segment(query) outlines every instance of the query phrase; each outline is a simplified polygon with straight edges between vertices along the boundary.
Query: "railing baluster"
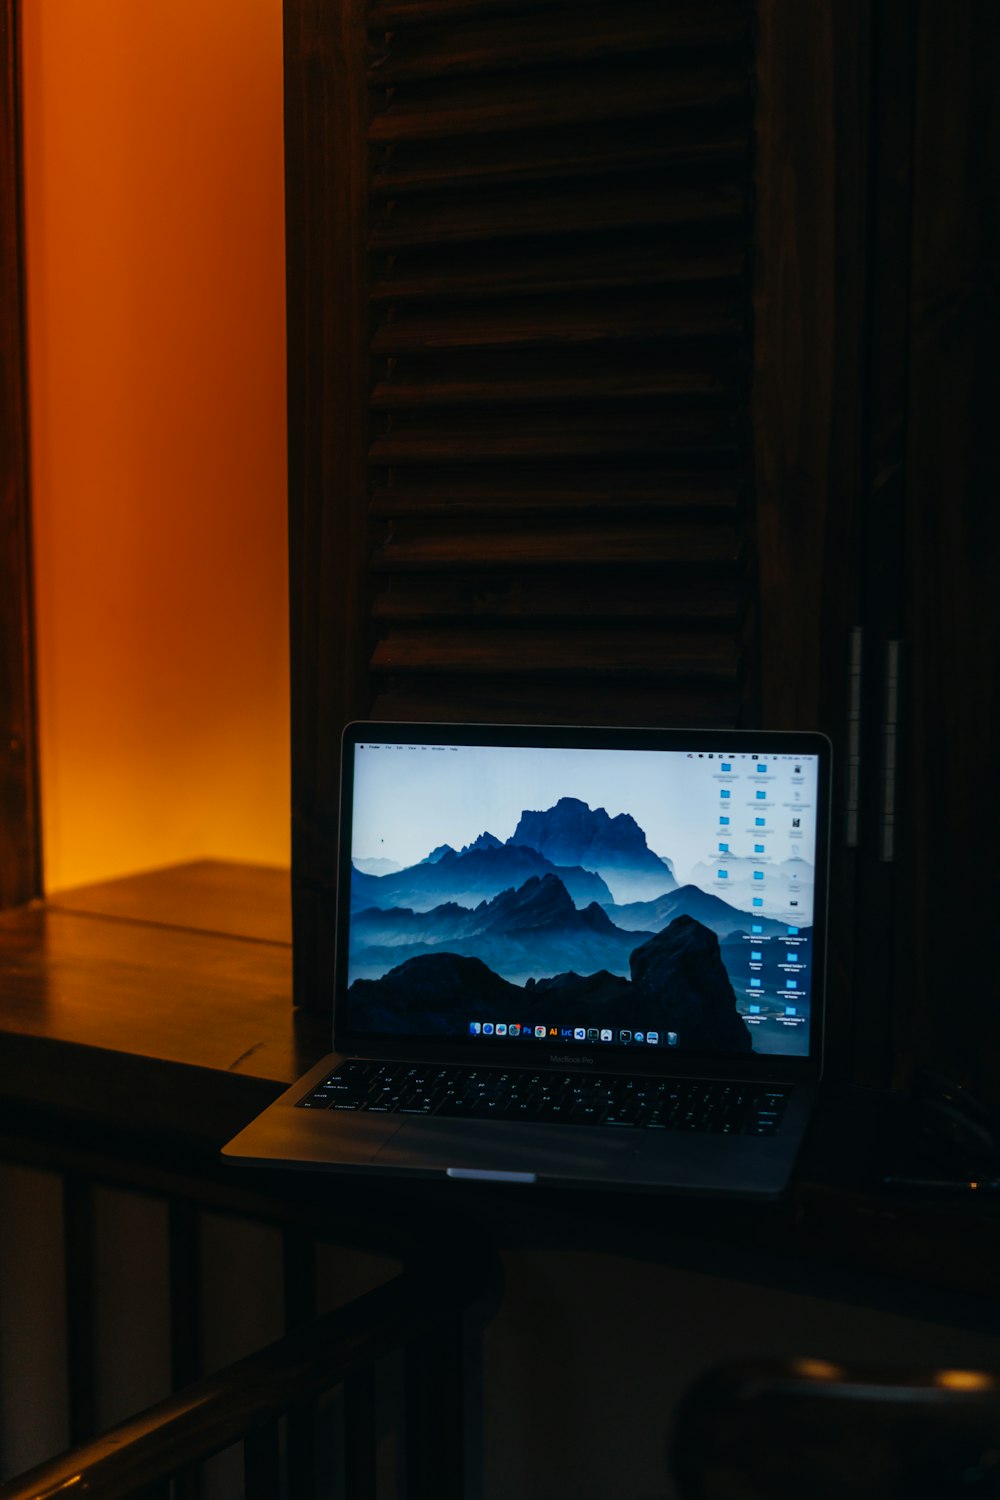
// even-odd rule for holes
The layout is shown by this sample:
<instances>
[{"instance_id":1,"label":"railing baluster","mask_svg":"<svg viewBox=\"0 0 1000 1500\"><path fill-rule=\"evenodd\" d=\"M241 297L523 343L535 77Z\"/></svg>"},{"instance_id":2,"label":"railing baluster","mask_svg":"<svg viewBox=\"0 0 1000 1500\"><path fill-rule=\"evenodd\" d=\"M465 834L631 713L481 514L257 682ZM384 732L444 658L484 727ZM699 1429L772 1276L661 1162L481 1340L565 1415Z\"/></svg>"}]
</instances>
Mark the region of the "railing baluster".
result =
<instances>
[{"instance_id":1,"label":"railing baluster","mask_svg":"<svg viewBox=\"0 0 1000 1500\"><path fill-rule=\"evenodd\" d=\"M198 1209L193 1204L172 1197L168 1207L171 1389L177 1391L199 1377L203 1369L202 1309L202 1284ZM196 1467L181 1474L175 1479L173 1500L201 1500L203 1486L201 1469Z\"/></svg>"},{"instance_id":2,"label":"railing baluster","mask_svg":"<svg viewBox=\"0 0 1000 1500\"><path fill-rule=\"evenodd\" d=\"M169 1205L169 1273L171 1364L172 1389L177 1390L199 1377L203 1368L202 1338L201 1273L198 1209L193 1205L178 1199L171 1199Z\"/></svg>"},{"instance_id":3,"label":"railing baluster","mask_svg":"<svg viewBox=\"0 0 1000 1500\"><path fill-rule=\"evenodd\" d=\"M244 1489L245 1500L279 1500L281 1492L279 1423L276 1419L248 1433L243 1441Z\"/></svg>"},{"instance_id":4,"label":"railing baluster","mask_svg":"<svg viewBox=\"0 0 1000 1500\"><path fill-rule=\"evenodd\" d=\"M464 1389L463 1318L448 1318L435 1332L408 1345L405 1353L406 1447L407 1494L414 1496L433 1495L436 1500L460 1500L464 1493Z\"/></svg>"},{"instance_id":5,"label":"railing baluster","mask_svg":"<svg viewBox=\"0 0 1000 1500\"><path fill-rule=\"evenodd\" d=\"M283 1233L283 1279L285 1332L314 1321L317 1309L317 1272L316 1245L313 1237L300 1230L288 1228ZM317 1492L317 1436L315 1403L309 1403L290 1412L286 1424L288 1490L289 1500L313 1500Z\"/></svg>"},{"instance_id":6,"label":"railing baluster","mask_svg":"<svg viewBox=\"0 0 1000 1500\"><path fill-rule=\"evenodd\" d=\"M68 1172L63 1175L63 1201L66 1297L68 1407L70 1444L74 1446L91 1439L96 1431L95 1381L96 1377L94 1282L94 1236L93 1191L91 1182L77 1173Z\"/></svg>"},{"instance_id":7,"label":"railing baluster","mask_svg":"<svg viewBox=\"0 0 1000 1500\"><path fill-rule=\"evenodd\" d=\"M375 1367L370 1365L348 1377L344 1384L344 1457L345 1491L348 1500L375 1500L376 1490L376 1390Z\"/></svg>"},{"instance_id":8,"label":"railing baluster","mask_svg":"<svg viewBox=\"0 0 1000 1500\"><path fill-rule=\"evenodd\" d=\"M141 1491L136 1493L132 1500L171 1500L171 1481L167 1479L149 1486ZM193 1473L191 1477L196 1477Z\"/></svg>"}]
</instances>

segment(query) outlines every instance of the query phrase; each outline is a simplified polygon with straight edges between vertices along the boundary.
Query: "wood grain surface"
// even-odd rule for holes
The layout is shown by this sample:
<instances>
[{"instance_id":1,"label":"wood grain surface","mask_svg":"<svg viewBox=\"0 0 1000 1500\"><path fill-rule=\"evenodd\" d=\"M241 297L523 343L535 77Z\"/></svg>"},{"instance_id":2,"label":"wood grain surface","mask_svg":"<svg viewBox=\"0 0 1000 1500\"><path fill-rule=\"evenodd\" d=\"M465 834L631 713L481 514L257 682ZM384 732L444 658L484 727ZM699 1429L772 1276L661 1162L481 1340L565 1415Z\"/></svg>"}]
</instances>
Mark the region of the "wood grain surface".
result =
<instances>
[{"instance_id":1,"label":"wood grain surface","mask_svg":"<svg viewBox=\"0 0 1000 1500\"><path fill-rule=\"evenodd\" d=\"M0 1056L0 1097L36 1108L69 1109L131 1129L184 1126L194 1137L223 1140L330 1048L327 1024L296 1014L291 1003L288 872L254 866L205 861L79 889L55 899L0 914L0 1013L4 1035Z\"/></svg>"}]
</instances>

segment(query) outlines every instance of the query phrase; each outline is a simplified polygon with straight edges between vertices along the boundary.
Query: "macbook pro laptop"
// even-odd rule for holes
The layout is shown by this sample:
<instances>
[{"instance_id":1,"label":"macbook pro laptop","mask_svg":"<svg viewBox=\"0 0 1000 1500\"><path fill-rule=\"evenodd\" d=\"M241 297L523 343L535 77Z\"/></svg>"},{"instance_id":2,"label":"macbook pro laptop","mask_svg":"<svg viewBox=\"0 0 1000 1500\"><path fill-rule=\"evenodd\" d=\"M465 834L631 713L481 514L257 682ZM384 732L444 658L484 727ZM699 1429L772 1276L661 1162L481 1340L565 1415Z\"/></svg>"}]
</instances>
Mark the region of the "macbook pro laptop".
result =
<instances>
[{"instance_id":1,"label":"macbook pro laptop","mask_svg":"<svg viewBox=\"0 0 1000 1500\"><path fill-rule=\"evenodd\" d=\"M831 747L821 734L354 723L343 738L333 1051L223 1148L229 1160L323 1169L524 1183L557 1183L771 1198L787 1185L821 1073Z\"/></svg>"}]
</instances>

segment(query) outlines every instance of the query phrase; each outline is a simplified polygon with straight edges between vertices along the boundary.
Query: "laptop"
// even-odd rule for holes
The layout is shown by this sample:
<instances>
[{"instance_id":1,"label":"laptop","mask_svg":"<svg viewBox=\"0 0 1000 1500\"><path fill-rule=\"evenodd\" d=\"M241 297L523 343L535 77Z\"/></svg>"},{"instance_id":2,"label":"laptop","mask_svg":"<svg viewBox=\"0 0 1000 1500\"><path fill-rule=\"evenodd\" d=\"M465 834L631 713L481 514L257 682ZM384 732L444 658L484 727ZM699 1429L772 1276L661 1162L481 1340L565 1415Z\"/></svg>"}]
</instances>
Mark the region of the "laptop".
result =
<instances>
[{"instance_id":1,"label":"laptop","mask_svg":"<svg viewBox=\"0 0 1000 1500\"><path fill-rule=\"evenodd\" d=\"M831 752L826 737L813 733L373 723L350 724L343 737L332 1052L223 1148L228 1160L326 1170L524 1184L566 1184L763 1198L779 1196L788 1182L821 1076Z\"/></svg>"}]
</instances>

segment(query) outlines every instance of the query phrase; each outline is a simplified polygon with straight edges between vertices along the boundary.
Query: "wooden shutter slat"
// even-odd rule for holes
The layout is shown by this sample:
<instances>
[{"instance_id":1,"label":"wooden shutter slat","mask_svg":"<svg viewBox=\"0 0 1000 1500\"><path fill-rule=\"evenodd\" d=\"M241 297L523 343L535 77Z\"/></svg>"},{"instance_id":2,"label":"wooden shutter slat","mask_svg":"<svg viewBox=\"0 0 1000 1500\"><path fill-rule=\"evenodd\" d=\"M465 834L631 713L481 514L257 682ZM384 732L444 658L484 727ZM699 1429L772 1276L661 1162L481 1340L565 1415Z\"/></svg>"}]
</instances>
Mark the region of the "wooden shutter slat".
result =
<instances>
[{"instance_id":1,"label":"wooden shutter slat","mask_svg":"<svg viewBox=\"0 0 1000 1500\"><path fill-rule=\"evenodd\" d=\"M608 24L606 8L586 0L567 6L567 0L374 0L366 8L366 24L374 30L401 30L406 27L439 27L443 23L458 28L466 18L477 20L504 12L511 24L556 15L565 28L567 17L580 18L580 24ZM736 17L753 18L753 8L744 0L673 0L670 10L677 39L680 43L685 30L696 30L700 40L706 43L731 36Z\"/></svg>"},{"instance_id":2,"label":"wooden shutter slat","mask_svg":"<svg viewBox=\"0 0 1000 1500\"><path fill-rule=\"evenodd\" d=\"M545 485L539 484L537 475L514 476L506 481L474 470L465 475L437 477L419 486L412 477L408 483L374 489L369 509L373 517L495 515L507 517L548 513L572 517L586 516L603 511L613 516L689 512L724 515L735 513L742 501L742 477L738 474L714 476L663 472L642 476L555 473Z\"/></svg>"},{"instance_id":3,"label":"wooden shutter slat","mask_svg":"<svg viewBox=\"0 0 1000 1500\"><path fill-rule=\"evenodd\" d=\"M739 718L741 693L737 683L694 684L689 679L670 683L658 678L641 685L637 679L619 680L615 675L586 681L584 690L578 678L563 680L556 677L529 682L518 674L511 678L493 677L481 683L464 679L450 687L434 677L408 677L375 695L371 711L374 718L449 722L522 723L595 723L730 726Z\"/></svg>"},{"instance_id":4,"label":"wooden shutter slat","mask_svg":"<svg viewBox=\"0 0 1000 1500\"><path fill-rule=\"evenodd\" d=\"M726 113L706 118L695 137L672 116L611 124L550 127L543 135L519 133L470 141L464 137L396 144L391 151L375 153L370 188L374 200L448 188L453 190L473 185L509 185L540 181L570 181L602 174L687 172L709 175L746 158L747 138L739 118Z\"/></svg>"},{"instance_id":5,"label":"wooden shutter slat","mask_svg":"<svg viewBox=\"0 0 1000 1500\"><path fill-rule=\"evenodd\" d=\"M405 199L391 205L393 210L371 224L370 247L377 252L428 244L441 245L500 239L507 240L556 234L564 236L586 229L588 233L660 226L710 226L742 220L748 210L747 196L742 186L727 184L681 188L672 194L650 193L647 184L607 191L596 208L591 196L577 192L527 192L449 196L430 205L424 200Z\"/></svg>"},{"instance_id":6,"label":"wooden shutter slat","mask_svg":"<svg viewBox=\"0 0 1000 1500\"><path fill-rule=\"evenodd\" d=\"M729 389L725 381L708 371L682 370L632 373L627 371L577 376L540 376L535 379L504 382L495 379L478 381L456 377L453 381L416 382L408 383L398 380L376 384L371 393L371 406L376 410L512 405L519 405L529 402L533 405L578 401L593 403L631 403L659 398L715 399L724 397Z\"/></svg>"},{"instance_id":7,"label":"wooden shutter slat","mask_svg":"<svg viewBox=\"0 0 1000 1500\"><path fill-rule=\"evenodd\" d=\"M393 46L375 55L369 67L369 81L377 85L415 78L438 77L579 62L625 54L641 54L657 48L669 48L671 53L712 44L715 51L745 41L749 21L745 7L651 7L625 2L614 7L577 5L569 27L565 11L544 9L521 15L517 26L511 26L509 17L453 21L446 27L425 26L393 37ZM369 16L373 32L378 23ZM390 22L381 29L393 31Z\"/></svg>"},{"instance_id":8,"label":"wooden shutter slat","mask_svg":"<svg viewBox=\"0 0 1000 1500\"><path fill-rule=\"evenodd\" d=\"M365 20L370 28L378 30L393 30L412 25L425 25L443 21L460 21L465 17L497 12L510 12L517 5L512 6L512 0L377 0L365 6ZM551 3L561 4L563 0L535 0L540 6Z\"/></svg>"},{"instance_id":9,"label":"wooden shutter slat","mask_svg":"<svg viewBox=\"0 0 1000 1500\"><path fill-rule=\"evenodd\" d=\"M641 244L624 250L617 241L605 248L547 247L514 256L498 253L493 246L465 247L460 261L441 266L436 255L421 250L394 256L390 267L373 282L371 303L401 305L414 301L478 300L482 302L523 296L587 290L591 292L689 284L738 283L746 268L746 249L741 239L729 236L723 244L707 242L703 236L669 244L661 235L647 248Z\"/></svg>"},{"instance_id":10,"label":"wooden shutter slat","mask_svg":"<svg viewBox=\"0 0 1000 1500\"><path fill-rule=\"evenodd\" d=\"M537 344L528 340L529 319L523 327L523 337L502 348L491 342L500 326L481 322L467 331L459 327L457 335L469 341L452 347L447 341L457 330L442 331L442 348L422 345L373 361L377 381L388 388L410 386L419 402L421 389L463 380L478 386L515 387L550 381L606 379L611 394L625 382L634 381L637 389L648 388L660 381L685 381L698 386L708 377L724 381L736 371L742 374L741 345L730 329L713 336L705 329L688 336L680 326L669 342L661 337L651 348L649 340L625 333L614 342L600 331L588 341L545 339L540 332ZM576 333L572 319L567 324Z\"/></svg>"},{"instance_id":11,"label":"wooden shutter slat","mask_svg":"<svg viewBox=\"0 0 1000 1500\"><path fill-rule=\"evenodd\" d=\"M688 68L669 73L658 63L615 69L607 66L581 67L563 75L523 74L513 89L508 78L442 83L431 86L410 85L403 98L396 96L371 118L368 135L370 143L389 145L397 142L510 131L529 131L578 122L625 120L679 110L714 110L747 101L748 78L744 69L730 65L712 65Z\"/></svg>"},{"instance_id":12,"label":"wooden shutter slat","mask_svg":"<svg viewBox=\"0 0 1000 1500\"><path fill-rule=\"evenodd\" d=\"M566 459L626 460L701 453L714 465L733 461L742 433L742 421L725 409L718 412L686 411L656 413L645 421L623 417L616 423L603 414L569 420L554 417L544 420L498 421L490 424L471 418L448 427L397 425L372 441L369 451L369 461L375 465L481 463L510 463L533 459L545 462Z\"/></svg>"},{"instance_id":13,"label":"wooden shutter slat","mask_svg":"<svg viewBox=\"0 0 1000 1500\"><path fill-rule=\"evenodd\" d=\"M577 581L540 570L535 573L493 573L462 578L439 576L432 591L427 589L423 580L398 574L376 598L372 613L378 622L531 621L559 620L565 623L593 620L692 623L732 630L740 619L743 603L739 584L724 585L716 578L706 583L699 573L694 580L675 571L658 571L655 576L632 570L626 580L609 580L595 590L592 573Z\"/></svg>"},{"instance_id":14,"label":"wooden shutter slat","mask_svg":"<svg viewBox=\"0 0 1000 1500\"><path fill-rule=\"evenodd\" d=\"M553 299L525 307L508 304L501 309L468 307L438 311L426 317L418 311L403 311L376 331L371 341L376 354L398 354L419 350L532 348L541 345L619 344L626 341L716 339L741 333L745 327L746 310L730 299L685 299L649 296L638 301Z\"/></svg>"},{"instance_id":15,"label":"wooden shutter slat","mask_svg":"<svg viewBox=\"0 0 1000 1500\"><path fill-rule=\"evenodd\" d=\"M731 641L724 636L653 631L637 636L635 631L606 626L599 631L577 629L571 633L506 628L499 631L480 627L463 632L395 629L373 652L372 665L376 671L487 674L539 676L567 672L582 676L606 674L670 677L691 676L736 679L738 665Z\"/></svg>"},{"instance_id":16,"label":"wooden shutter slat","mask_svg":"<svg viewBox=\"0 0 1000 1500\"><path fill-rule=\"evenodd\" d=\"M378 552L371 563L376 572L398 572L424 569L461 570L509 566L521 569L586 566L643 568L700 564L732 564L738 560L740 548L739 534L731 527L655 526L636 524L626 533L614 528L586 529L580 526L569 539L564 528L462 533L453 528L441 534L430 533L388 541Z\"/></svg>"}]
</instances>

